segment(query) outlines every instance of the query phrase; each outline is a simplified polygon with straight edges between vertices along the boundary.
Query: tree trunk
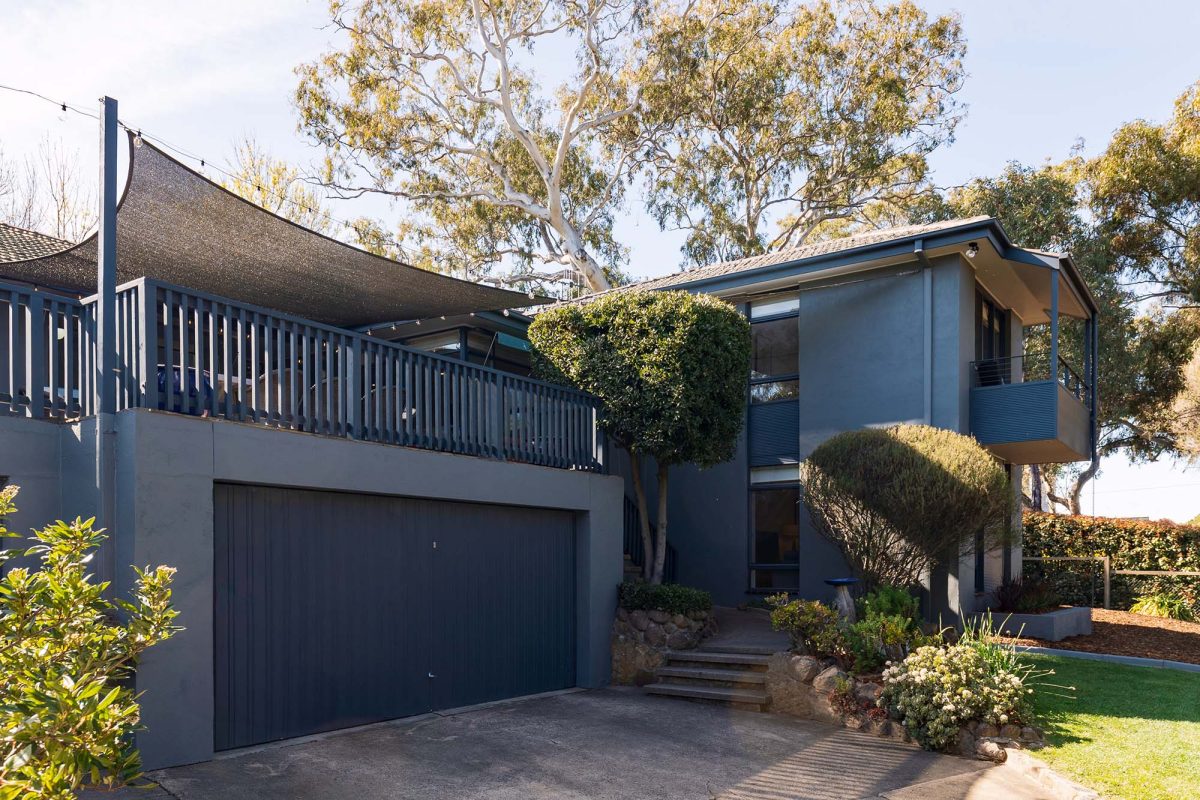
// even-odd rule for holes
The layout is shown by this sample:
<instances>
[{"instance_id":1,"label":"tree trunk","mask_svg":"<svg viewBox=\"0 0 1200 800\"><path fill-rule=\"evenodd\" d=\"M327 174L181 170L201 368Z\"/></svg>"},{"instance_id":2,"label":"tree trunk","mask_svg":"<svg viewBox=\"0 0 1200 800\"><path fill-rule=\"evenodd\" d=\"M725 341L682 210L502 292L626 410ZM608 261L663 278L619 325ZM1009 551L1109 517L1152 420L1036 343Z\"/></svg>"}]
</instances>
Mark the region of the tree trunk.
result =
<instances>
[{"instance_id":1,"label":"tree trunk","mask_svg":"<svg viewBox=\"0 0 1200 800\"><path fill-rule=\"evenodd\" d=\"M655 584L662 584L666 553L668 516L668 466L659 463L657 473L658 499L657 531L653 574L651 582Z\"/></svg>"},{"instance_id":2,"label":"tree trunk","mask_svg":"<svg viewBox=\"0 0 1200 800\"><path fill-rule=\"evenodd\" d=\"M1041 471L1040 465L1035 464L1030 466L1031 481L1030 486L1031 505L1033 510L1039 512L1043 511L1043 493Z\"/></svg>"},{"instance_id":3,"label":"tree trunk","mask_svg":"<svg viewBox=\"0 0 1200 800\"><path fill-rule=\"evenodd\" d=\"M629 449L632 479L639 516L640 533L643 545L643 556L642 575L645 580L650 581L653 575L654 553L654 544L651 537L647 499L642 478L641 455L636 450Z\"/></svg>"},{"instance_id":4,"label":"tree trunk","mask_svg":"<svg viewBox=\"0 0 1200 800\"><path fill-rule=\"evenodd\" d=\"M1072 514L1081 515L1081 498L1082 492L1087 483L1093 479L1098 472L1100 463L1098 457L1092 460L1087 469L1082 472L1075 478L1070 491L1068 504Z\"/></svg>"},{"instance_id":5,"label":"tree trunk","mask_svg":"<svg viewBox=\"0 0 1200 800\"><path fill-rule=\"evenodd\" d=\"M605 291L612 288L602 267L592 258L578 232L568 224L564 223L559 231L562 236L567 255L571 263L582 275L590 291L595 292Z\"/></svg>"}]
</instances>

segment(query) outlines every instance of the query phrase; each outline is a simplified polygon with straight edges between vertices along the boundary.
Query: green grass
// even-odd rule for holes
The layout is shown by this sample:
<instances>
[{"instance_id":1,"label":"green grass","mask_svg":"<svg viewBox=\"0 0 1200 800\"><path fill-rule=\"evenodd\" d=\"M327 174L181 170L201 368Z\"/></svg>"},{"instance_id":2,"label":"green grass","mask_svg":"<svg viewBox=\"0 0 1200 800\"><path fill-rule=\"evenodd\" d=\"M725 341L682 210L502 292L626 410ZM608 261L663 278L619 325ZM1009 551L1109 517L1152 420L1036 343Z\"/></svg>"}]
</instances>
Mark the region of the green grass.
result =
<instances>
[{"instance_id":1,"label":"green grass","mask_svg":"<svg viewBox=\"0 0 1200 800\"><path fill-rule=\"evenodd\" d=\"M1048 683L1075 687L1074 691L1039 686L1034 702L1049 746L1034 754L1060 772L1109 797L1124 800L1162 800L1197 796L1200 787L1200 674L1165 669L1134 667L1063 657L1027 656L1041 668L1053 669L1057 673L1042 680Z\"/></svg>"}]
</instances>

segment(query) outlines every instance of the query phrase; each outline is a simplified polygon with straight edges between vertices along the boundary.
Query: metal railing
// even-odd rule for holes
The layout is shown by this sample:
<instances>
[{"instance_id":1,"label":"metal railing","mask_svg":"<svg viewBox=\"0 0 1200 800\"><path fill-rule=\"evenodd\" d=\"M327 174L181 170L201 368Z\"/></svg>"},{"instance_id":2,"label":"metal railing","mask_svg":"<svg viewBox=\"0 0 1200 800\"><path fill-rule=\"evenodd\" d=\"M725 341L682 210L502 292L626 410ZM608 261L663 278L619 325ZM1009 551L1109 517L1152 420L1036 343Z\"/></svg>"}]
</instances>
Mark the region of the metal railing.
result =
<instances>
[{"instance_id":1,"label":"metal railing","mask_svg":"<svg viewBox=\"0 0 1200 800\"><path fill-rule=\"evenodd\" d=\"M142 407L329 435L571 469L603 471L603 444L598 427L599 401L585 393L380 340L364 335L160 282L142 279L119 287L117 294L117 409ZM0 283L0 315L7 313L8 359L0 385L0 409L37 416L76 417L93 414L95 298L74 301ZM42 405L28 402L29 386L44 385Z\"/></svg>"},{"instance_id":2,"label":"metal railing","mask_svg":"<svg viewBox=\"0 0 1200 800\"><path fill-rule=\"evenodd\" d=\"M641 517L636 501L625 495L624 502L623 527L624 539L624 554L628 555L632 564L643 569L645 562L645 549L641 534L640 521ZM664 563L663 583L675 583L677 576L677 551L668 541ZM656 524L651 523L650 527L652 540L657 536Z\"/></svg>"},{"instance_id":3,"label":"metal railing","mask_svg":"<svg viewBox=\"0 0 1200 800\"><path fill-rule=\"evenodd\" d=\"M1059 356L1057 367L1051 374L1049 353L1044 351L1034 351L1017 356L971 361L971 388L998 386L1017 383L1048 380L1053 378L1086 406L1090 406L1091 396L1088 384L1066 360Z\"/></svg>"}]
</instances>

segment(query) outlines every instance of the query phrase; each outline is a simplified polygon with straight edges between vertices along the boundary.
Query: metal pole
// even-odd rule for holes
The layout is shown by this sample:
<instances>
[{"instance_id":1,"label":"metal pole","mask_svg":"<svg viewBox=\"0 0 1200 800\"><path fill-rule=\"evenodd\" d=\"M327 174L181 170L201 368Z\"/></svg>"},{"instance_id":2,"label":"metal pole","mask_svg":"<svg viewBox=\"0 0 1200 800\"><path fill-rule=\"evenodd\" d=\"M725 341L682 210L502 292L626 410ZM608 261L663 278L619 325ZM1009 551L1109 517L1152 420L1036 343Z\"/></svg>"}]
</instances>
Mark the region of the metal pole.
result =
<instances>
[{"instance_id":1,"label":"metal pole","mask_svg":"<svg viewBox=\"0 0 1200 800\"><path fill-rule=\"evenodd\" d=\"M111 530L115 524L115 425L116 391L115 371L117 367L116 344L116 252L117 100L103 96L100 100L100 160L99 193L95 378L97 419L96 424L96 479L98 495L98 526ZM115 543L110 537L97 568L97 578L111 582L115 577Z\"/></svg>"},{"instance_id":2,"label":"metal pole","mask_svg":"<svg viewBox=\"0 0 1200 800\"><path fill-rule=\"evenodd\" d=\"M1112 573L1111 564L1111 557L1107 556L1103 557L1104 579L1104 609L1111 609L1111 577Z\"/></svg>"}]
</instances>

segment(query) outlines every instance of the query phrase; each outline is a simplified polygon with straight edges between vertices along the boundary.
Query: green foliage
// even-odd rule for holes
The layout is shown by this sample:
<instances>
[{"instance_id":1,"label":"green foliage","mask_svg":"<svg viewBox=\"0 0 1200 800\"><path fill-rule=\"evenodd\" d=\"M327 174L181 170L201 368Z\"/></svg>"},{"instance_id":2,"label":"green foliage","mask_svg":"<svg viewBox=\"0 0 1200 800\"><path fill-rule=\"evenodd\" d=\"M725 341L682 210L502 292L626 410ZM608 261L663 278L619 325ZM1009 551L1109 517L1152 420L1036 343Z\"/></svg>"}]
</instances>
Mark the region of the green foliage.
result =
<instances>
[{"instance_id":1,"label":"green foliage","mask_svg":"<svg viewBox=\"0 0 1200 800\"><path fill-rule=\"evenodd\" d=\"M940 641L940 637L926 635L922 628L918 599L905 590L889 585L881 585L858 600L859 620L848 627L845 632L846 646L851 668L856 674L874 673L887 663L902 660L915 648Z\"/></svg>"},{"instance_id":2,"label":"green foliage","mask_svg":"<svg viewBox=\"0 0 1200 800\"><path fill-rule=\"evenodd\" d=\"M909 619L917 625L921 622L919 599L906 590L887 584L878 586L858 600L858 614L864 618L875 616L897 616Z\"/></svg>"},{"instance_id":3,"label":"green foliage","mask_svg":"<svg viewBox=\"0 0 1200 800\"><path fill-rule=\"evenodd\" d=\"M1164 592L1157 592L1140 597L1132 606L1130 610L1135 613L1146 615L1186 621L1194 621L1196 617L1187 601L1178 595Z\"/></svg>"},{"instance_id":4,"label":"green foliage","mask_svg":"<svg viewBox=\"0 0 1200 800\"><path fill-rule=\"evenodd\" d=\"M995 725L1028 724L1032 721L1031 696L1034 688L1026 685L1034 675L1034 671L1015 662L1015 651L1009 650L1009 656L1003 655L1001 646L986 644L967 635L956 644L920 647L901 662L884 670L884 687L880 703L901 720L912 737L926 749L943 750L956 743L960 727L972 721L980 721Z\"/></svg>"},{"instance_id":5,"label":"green foliage","mask_svg":"<svg viewBox=\"0 0 1200 800\"><path fill-rule=\"evenodd\" d=\"M792 641L793 648L819 658L842 655L845 650L844 638L840 625L840 618L836 610L818 601L798 599L791 601L785 593L766 598L772 607L771 620L774 629L788 633Z\"/></svg>"},{"instance_id":6,"label":"green foliage","mask_svg":"<svg viewBox=\"0 0 1200 800\"><path fill-rule=\"evenodd\" d=\"M1061 604L1057 589L1047 581L1027 579L1023 577L1017 577L1004 581L995 591L996 611L1007 613L1037 613L1051 609Z\"/></svg>"},{"instance_id":7,"label":"green foliage","mask_svg":"<svg viewBox=\"0 0 1200 800\"><path fill-rule=\"evenodd\" d=\"M1113 569L1180 571L1200 571L1200 527L1180 525L1167 521L1147 521L1025 512L1024 518L1023 547L1026 556L1110 556ZM1112 605L1118 608L1128 608L1141 595L1159 592L1176 594L1185 600L1193 612L1200 615L1200 577L1153 577L1112 575ZM1100 591L1092 591L1093 580L1098 588L1101 584L1099 578L1081 580L1081 574L1089 569L1099 571L1098 565L1090 567L1072 562L1045 562L1026 567L1026 572L1042 575L1057 589L1063 602L1078 605L1097 605L1103 600Z\"/></svg>"},{"instance_id":8,"label":"green foliage","mask_svg":"<svg viewBox=\"0 0 1200 800\"><path fill-rule=\"evenodd\" d=\"M674 584L656 584L640 581L626 581L619 585L619 606L627 611L638 610L658 610L673 614L687 615L696 612L708 612L712 606L711 596L708 592L695 588Z\"/></svg>"},{"instance_id":9,"label":"green foliage","mask_svg":"<svg viewBox=\"0 0 1200 800\"><path fill-rule=\"evenodd\" d=\"M139 569L132 602L107 600L107 583L93 583L87 571L93 552L106 539L90 519L70 522L57 521L32 536L33 546L23 550L9 549L0 552L0 564L18 554L39 559L41 568L10 567L0 582L0 776L0 800L69 799L84 785L113 787L127 784L140 776L140 759L130 740L140 721L138 705L128 682L138 658L145 649L172 636L179 629L172 624L177 614L170 605L173 568ZM15 486L0 491L0 519L14 511ZM15 537L0 524L0 536Z\"/></svg>"},{"instance_id":10,"label":"green foliage","mask_svg":"<svg viewBox=\"0 0 1200 800\"><path fill-rule=\"evenodd\" d=\"M1001 465L972 438L951 431L927 426L906 424L884 429L864 429L837 434L815 449L801 469L804 502L818 531L839 549L849 565L868 587L883 583L900 586L915 585L924 573L942 559L954 558L974 545L976 532L983 529L987 546L1007 537L1006 516L1011 504L1009 485Z\"/></svg>"},{"instance_id":11,"label":"green foliage","mask_svg":"<svg viewBox=\"0 0 1200 800\"><path fill-rule=\"evenodd\" d=\"M701 265L800 244L827 220L860 219L869 207L906 204L928 179L927 155L950 139L964 109L954 98L963 78L964 38L956 15L932 16L912 2L764 2L760 0L703 0L688 5L663 3L649 25L650 66L667 77L647 94L651 105L677 108L680 116L659 139L647 190L650 211L662 226L688 230L683 260Z\"/></svg>"},{"instance_id":12,"label":"green foliage","mask_svg":"<svg viewBox=\"0 0 1200 800\"><path fill-rule=\"evenodd\" d=\"M689 462L705 467L731 459L745 416L745 388L750 356L749 324L734 307L717 298L678 291L662 292L629 291L605 294L588 303L559 305L538 314L529 329L535 372L546 379L568 384L599 397L605 406L601 426L625 449L653 457L661 466Z\"/></svg>"}]
</instances>

